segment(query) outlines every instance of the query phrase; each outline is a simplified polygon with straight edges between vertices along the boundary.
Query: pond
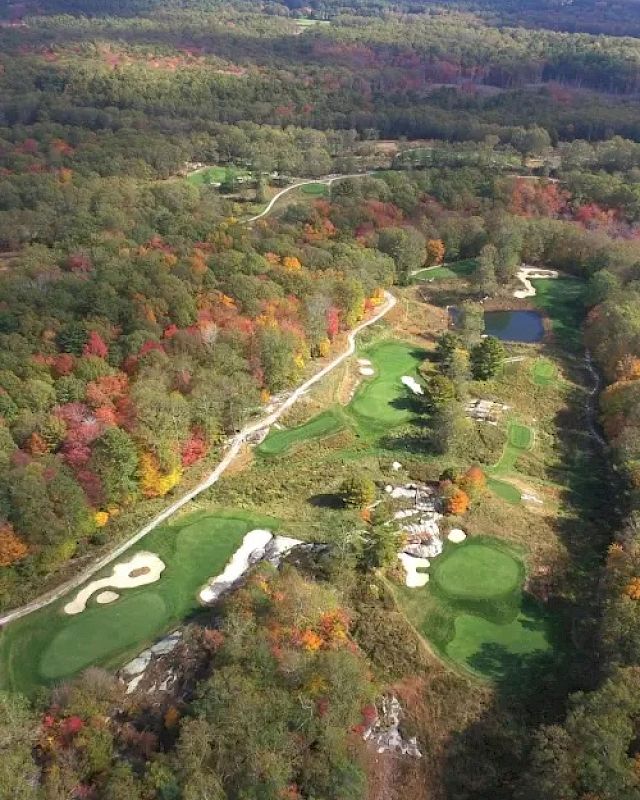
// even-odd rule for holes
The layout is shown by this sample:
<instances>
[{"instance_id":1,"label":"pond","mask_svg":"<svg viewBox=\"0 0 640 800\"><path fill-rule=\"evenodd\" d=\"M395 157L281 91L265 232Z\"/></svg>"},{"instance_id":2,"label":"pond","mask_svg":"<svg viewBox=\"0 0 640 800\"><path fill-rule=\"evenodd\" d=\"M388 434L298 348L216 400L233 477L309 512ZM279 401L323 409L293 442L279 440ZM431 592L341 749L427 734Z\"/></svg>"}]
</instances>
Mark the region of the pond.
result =
<instances>
[{"instance_id":1,"label":"pond","mask_svg":"<svg viewBox=\"0 0 640 800\"><path fill-rule=\"evenodd\" d=\"M531 343L541 341L544 335L544 327L542 315L538 311L532 310L513 310L509 311L488 311L484 313L485 329L485 334L507 341Z\"/></svg>"}]
</instances>

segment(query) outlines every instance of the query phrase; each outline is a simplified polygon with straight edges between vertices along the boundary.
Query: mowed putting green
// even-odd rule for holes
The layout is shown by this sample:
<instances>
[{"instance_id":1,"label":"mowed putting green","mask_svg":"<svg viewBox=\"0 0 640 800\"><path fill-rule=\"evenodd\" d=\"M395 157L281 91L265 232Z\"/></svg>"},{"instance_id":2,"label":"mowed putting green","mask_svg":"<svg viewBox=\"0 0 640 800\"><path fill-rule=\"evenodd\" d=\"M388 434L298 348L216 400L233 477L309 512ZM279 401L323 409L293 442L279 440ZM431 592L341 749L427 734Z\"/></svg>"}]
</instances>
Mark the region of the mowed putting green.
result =
<instances>
[{"instance_id":1,"label":"mowed putting green","mask_svg":"<svg viewBox=\"0 0 640 800\"><path fill-rule=\"evenodd\" d=\"M553 642L555 621L534 600L523 592L525 569L518 553L500 541L487 537L474 537L459 545L447 545L443 554L432 561L430 582L421 589L400 588L398 597L411 621L443 655L463 668L485 679L510 682L515 690L524 669L537 671L549 666L549 659L555 657Z\"/></svg>"},{"instance_id":2,"label":"mowed putting green","mask_svg":"<svg viewBox=\"0 0 640 800\"><path fill-rule=\"evenodd\" d=\"M0 688L30 693L37 687L67 680L88 666L119 667L172 627L199 609L198 592L209 579L222 571L248 531L258 528L276 529L276 520L233 510L233 512L202 513L186 516L173 525L166 525L152 532L114 563L128 560L135 551L149 551L157 554L167 566L158 582L141 587L119 590L120 598L110 605L97 605L94 595L83 612L73 616L64 613L63 608L77 593L77 589L54 604L15 622L4 628L0 634ZM103 574L110 575L112 568L108 567Z\"/></svg>"},{"instance_id":3,"label":"mowed putting green","mask_svg":"<svg viewBox=\"0 0 640 800\"><path fill-rule=\"evenodd\" d=\"M326 437L346 427L354 428L362 437L374 438L411 420L419 410L417 399L410 389L401 382L404 375L419 380L418 368L425 357L425 351L405 342L397 340L388 340L374 345L362 351L358 355L369 360L374 371L373 377L364 377L348 407L331 409L314 417L304 424L291 428L272 431L256 449L257 453L268 458L280 456L306 441Z\"/></svg>"},{"instance_id":4,"label":"mowed putting green","mask_svg":"<svg viewBox=\"0 0 640 800\"><path fill-rule=\"evenodd\" d=\"M266 456L279 456L300 443L312 439L320 439L331 435L342 429L345 423L339 412L329 410L314 417L304 424L291 428L276 429L271 431L261 444L256 448L256 452Z\"/></svg>"},{"instance_id":5,"label":"mowed putting green","mask_svg":"<svg viewBox=\"0 0 640 800\"><path fill-rule=\"evenodd\" d=\"M485 599L497 597L512 593L519 588L522 580L522 566L514 557L503 551L483 543L475 543L473 541L466 546L450 551L449 556L434 564L433 579L439 588L451 598L460 599Z\"/></svg>"},{"instance_id":6,"label":"mowed putting green","mask_svg":"<svg viewBox=\"0 0 640 800\"><path fill-rule=\"evenodd\" d=\"M491 475L506 475L514 470L517 460L522 453L532 448L534 440L534 434L532 429L525 425L513 421L508 424L507 438L501 458L489 471Z\"/></svg>"},{"instance_id":7,"label":"mowed putting green","mask_svg":"<svg viewBox=\"0 0 640 800\"><path fill-rule=\"evenodd\" d=\"M371 361L375 371L374 376L362 382L348 407L362 434L375 434L408 422L415 414L418 409L415 394L401 382L403 376L411 377L419 382L418 368L425 357L425 351L406 342L392 340L377 343L359 355Z\"/></svg>"},{"instance_id":8,"label":"mowed putting green","mask_svg":"<svg viewBox=\"0 0 640 800\"><path fill-rule=\"evenodd\" d=\"M532 380L536 385L543 386L548 386L556 382L557 374L557 370L555 364L546 358L539 358L534 361L531 370Z\"/></svg>"}]
</instances>

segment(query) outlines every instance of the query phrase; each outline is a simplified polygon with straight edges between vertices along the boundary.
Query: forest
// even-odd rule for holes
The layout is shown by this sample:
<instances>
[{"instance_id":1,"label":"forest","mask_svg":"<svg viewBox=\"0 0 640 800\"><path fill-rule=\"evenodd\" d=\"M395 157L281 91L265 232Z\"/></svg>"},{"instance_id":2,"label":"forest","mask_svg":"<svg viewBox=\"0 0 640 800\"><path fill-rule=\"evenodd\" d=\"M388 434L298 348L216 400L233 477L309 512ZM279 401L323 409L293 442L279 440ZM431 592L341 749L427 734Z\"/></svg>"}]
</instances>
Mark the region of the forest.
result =
<instances>
[{"instance_id":1,"label":"forest","mask_svg":"<svg viewBox=\"0 0 640 800\"><path fill-rule=\"evenodd\" d=\"M569 518L588 519L583 487L572 485L556 521L567 552L579 551L554 588L572 650L565 673L522 698L483 688L436 657L400 610L385 574L398 550L385 509L366 515L377 487L354 472L343 479L344 517L327 512L313 538L331 543L318 560L258 569L216 609L185 627L186 674L181 699L155 706L97 667L28 697L0 690L0 799L183 800L421 797L448 800L634 800L640 796L640 205L639 19L632 4L344 2L284 3L54 0L0 5L0 609L15 608L115 546L215 464L232 435L344 347L346 333L378 308L390 287L411 308L422 269L470 264L467 294L442 294L465 308L470 341L441 337L420 376L426 384L417 449L461 470L435 474L454 520L482 504L483 469L498 451L498 439L466 432L462 401L477 383L493 378L505 351L471 336L479 298L503 299L521 264L553 269L584 287L577 313L584 318L576 353L588 348L601 379L596 422L607 443L598 468L605 477L578 545ZM448 728L434 709L425 728L414 724L431 772L394 762L385 778L362 734L373 722L380 692L393 685L409 709L451 700ZM278 465L247 488L225 483L216 499L248 508L252 495L280 492ZM353 176L291 192L274 213L247 224L283 186L339 174ZM416 455L415 475L432 474ZM549 523L535 518L530 537ZM425 282L430 304L438 291Z\"/></svg>"}]
</instances>

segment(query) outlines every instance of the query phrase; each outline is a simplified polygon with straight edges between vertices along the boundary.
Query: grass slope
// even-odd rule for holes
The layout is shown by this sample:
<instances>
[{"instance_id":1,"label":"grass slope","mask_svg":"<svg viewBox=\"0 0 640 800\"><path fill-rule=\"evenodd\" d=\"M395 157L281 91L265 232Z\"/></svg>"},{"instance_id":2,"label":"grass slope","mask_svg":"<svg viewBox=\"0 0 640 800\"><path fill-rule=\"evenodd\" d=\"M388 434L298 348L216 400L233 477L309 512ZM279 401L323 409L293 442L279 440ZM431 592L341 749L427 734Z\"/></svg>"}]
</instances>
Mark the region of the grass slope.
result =
<instances>
[{"instance_id":1,"label":"grass slope","mask_svg":"<svg viewBox=\"0 0 640 800\"><path fill-rule=\"evenodd\" d=\"M167 566L159 582L142 587L120 591L121 598L111 605L98 606L93 598L84 612L75 616L65 615L62 609L77 590L56 603L11 624L0 633L0 688L30 693L39 685L47 685L67 679L88 666L117 667L136 654L182 619L199 609L197 593L210 577L220 573L249 530L261 527L276 528L275 520L239 511L193 514L180 519L176 524L159 527L126 553L121 560L128 559L136 551L145 550L157 553ZM112 574L110 567L98 576Z\"/></svg>"},{"instance_id":2,"label":"grass slope","mask_svg":"<svg viewBox=\"0 0 640 800\"><path fill-rule=\"evenodd\" d=\"M530 300L539 308L545 311L551 320L554 339L561 343L563 347L570 351L579 351L583 349L581 333L581 327L584 316L584 301L585 283L576 279L565 277L551 280L532 280L532 284L536 290L536 295Z\"/></svg>"}]
</instances>

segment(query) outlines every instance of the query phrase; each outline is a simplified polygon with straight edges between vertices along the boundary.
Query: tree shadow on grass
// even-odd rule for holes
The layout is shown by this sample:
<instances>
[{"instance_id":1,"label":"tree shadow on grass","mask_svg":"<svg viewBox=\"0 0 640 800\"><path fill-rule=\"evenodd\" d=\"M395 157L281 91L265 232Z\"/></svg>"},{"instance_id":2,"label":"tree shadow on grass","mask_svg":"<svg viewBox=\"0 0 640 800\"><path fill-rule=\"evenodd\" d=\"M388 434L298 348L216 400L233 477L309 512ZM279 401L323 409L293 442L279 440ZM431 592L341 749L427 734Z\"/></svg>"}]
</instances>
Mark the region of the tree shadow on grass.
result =
<instances>
[{"instance_id":1,"label":"tree shadow on grass","mask_svg":"<svg viewBox=\"0 0 640 800\"><path fill-rule=\"evenodd\" d=\"M314 507L335 510L341 510L345 508L344 501L340 495L336 493L319 493L308 498L308 503Z\"/></svg>"},{"instance_id":2,"label":"tree shadow on grass","mask_svg":"<svg viewBox=\"0 0 640 800\"><path fill-rule=\"evenodd\" d=\"M407 394L397 397L390 402L390 405L395 409L403 411L409 411L417 415L423 410L417 400Z\"/></svg>"}]
</instances>

